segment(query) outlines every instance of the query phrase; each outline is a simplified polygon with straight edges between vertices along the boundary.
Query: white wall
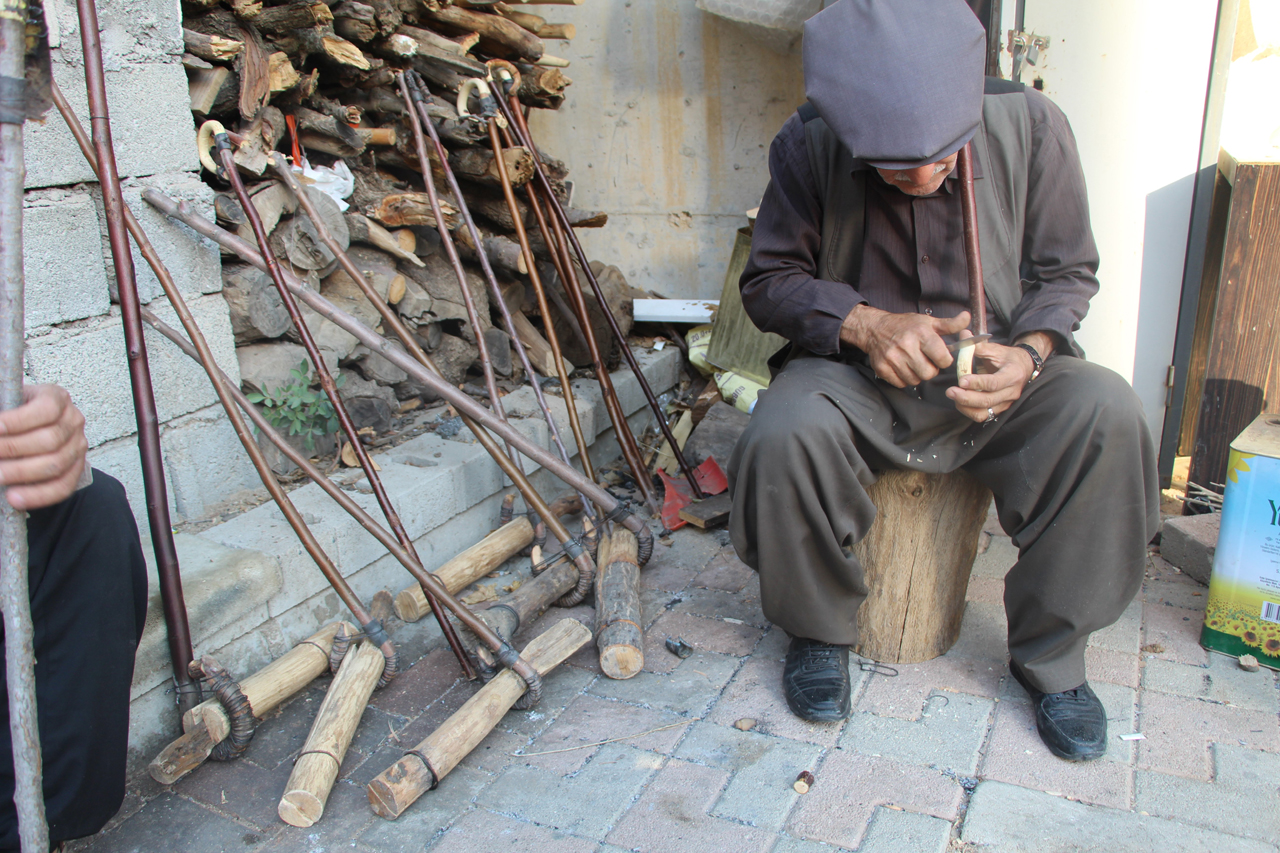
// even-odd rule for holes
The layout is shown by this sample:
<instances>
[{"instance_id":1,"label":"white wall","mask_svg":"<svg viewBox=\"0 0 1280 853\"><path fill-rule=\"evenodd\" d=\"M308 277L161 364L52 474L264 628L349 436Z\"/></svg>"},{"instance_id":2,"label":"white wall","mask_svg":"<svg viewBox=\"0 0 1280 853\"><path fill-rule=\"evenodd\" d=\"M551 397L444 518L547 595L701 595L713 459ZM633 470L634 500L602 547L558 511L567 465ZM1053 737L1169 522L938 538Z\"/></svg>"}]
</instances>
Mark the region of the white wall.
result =
<instances>
[{"instance_id":1,"label":"white wall","mask_svg":"<svg viewBox=\"0 0 1280 853\"><path fill-rule=\"evenodd\" d=\"M1089 357L1129 378L1143 401L1152 430L1158 435L1162 424L1167 366L1171 363L1191 202L1193 173L1197 170L1201 129L1217 7L1217 0L1129 0L1123 4L1101 0L1026 0L1025 28L1053 39L1041 69L1024 70L1023 83L1042 76L1045 91L1068 114L1078 142L1089 191L1092 222L1101 255L1100 290L1078 336Z\"/></svg>"},{"instance_id":2,"label":"white wall","mask_svg":"<svg viewBox=\"0 0 1280 853\"><path fill-rule=\"evenodd\" d=\"M572 42L548 42L547 52L572 60L566 72L574 81L559 112L534 111L531 130L548 152L568 163L575 186L574 206L609 212L610 222L604 229L579 231L590 257L618 265L633 286L687 298L719 298L735 231L746 224L744 210L757 206L768 179L767 149L775 133L804 98L800 55L781 55L755 41L741 26L698 10L692 0L592 0L579 6L529 7L550 20L577 24L577 36Z\"/></svg>"}]
</instances>

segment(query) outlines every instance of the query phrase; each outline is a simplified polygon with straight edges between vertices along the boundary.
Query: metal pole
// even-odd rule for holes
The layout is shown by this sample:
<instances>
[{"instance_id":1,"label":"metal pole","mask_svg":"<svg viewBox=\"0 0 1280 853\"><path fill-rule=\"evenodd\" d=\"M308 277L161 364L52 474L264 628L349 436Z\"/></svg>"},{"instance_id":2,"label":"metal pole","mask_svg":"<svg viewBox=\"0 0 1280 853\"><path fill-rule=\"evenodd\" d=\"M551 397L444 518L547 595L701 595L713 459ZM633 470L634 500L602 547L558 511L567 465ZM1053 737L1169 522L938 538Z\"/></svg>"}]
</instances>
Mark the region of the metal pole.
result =
<instances>
[{"instance_id":1,"label":"metal pole","mask_svg":"<svg viewBox=\"0 0 1280 853\"><path fill-rule=\"evenodd\" d=\"M179 563L173 538L159 437L159 425L141 319L136 280L124 222L124 208L112 142L97 13L94 0L77 0L93 139L98 161L108 232L115 270L129 365L150 531L155 553L173 671L178 691L178 706L182 714L200 702L199 685L193 681L188 668L193 656L189 625L182 588Z\"/></svg>"},{"instance_id":2,"label":"metal pole","mask_svg":"<svg viewBox=\"0 0 1280 853\"><path fill-rule=\"evenodd\" d=\"M0 609L3 613L6 676L15 783L14 795L22 853L46 853L49 847L42 786L42 769L35 689L33 630L28 585L28 546L25 513L12 507L0 496ZM0 410L15 408L23 402L24 327L22 226L24 177L23 126L24 117L26 0L0 6Z\"/></svg>"}]
</instances>

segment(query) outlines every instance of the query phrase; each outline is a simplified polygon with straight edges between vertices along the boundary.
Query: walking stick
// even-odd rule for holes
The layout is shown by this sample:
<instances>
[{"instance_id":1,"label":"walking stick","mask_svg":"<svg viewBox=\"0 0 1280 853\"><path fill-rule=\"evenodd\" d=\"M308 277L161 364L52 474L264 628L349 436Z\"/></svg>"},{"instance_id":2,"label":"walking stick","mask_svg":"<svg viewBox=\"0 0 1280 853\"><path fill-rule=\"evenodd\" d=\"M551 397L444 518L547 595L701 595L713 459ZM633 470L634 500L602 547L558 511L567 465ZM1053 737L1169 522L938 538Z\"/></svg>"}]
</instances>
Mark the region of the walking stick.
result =
<instances>
[{"instance_id":1,"label":"walking stick","mask_svg":"<svg viewBox=\"0 0 1280 853\"><path fill-rule=\"evenodd\" d=\"M532 154L535 170L535 176L551 210L554 219L558 221L579 262L624 357L640 386L664 436L671 447L678 463L696 498L704 497L699 485L673 434L660 405L609 308L599 283L591 269L585 252L580 244L564 209L555 195L541 162L541 156L534 144L521 110L501 98L497 98L497 105L521 142ZM588 333L589 323L584 323L584 333Z\"/></svg>"},{"instance_id":2,"label":"walking stick","mask_svg":"<svg viewBox=\"0 0 1280 853\"><path fill-rule=\"evenodd\" d=\"M415 72L399 75L399 83L413 133L413 137L423 169L430 169L430 162L421 159L426 157L426 144L421 133L425 125L444 174L444 178L458 203L458 211L476 248L476 252L490 295L497 304L499 313L527 375L536 400L565 465L572 465L556 421L548 408L538 376L516 329L516 325L489 261L489 256L457 179L449 165L449 156L426 109L426 101ZM582 469L588 479L594 480L588 448L577 414L577 407L573 401L573 391L564 372L564 367L557 343L552 343L552 350L564 395L564 403L582 461ZM499 179L507 186L507 166L500 156L500 152L496 152ZM582 510L588 519L595 521L595 510L584 496ZM439 221L440 240L453 244L453 237ZM537 275L531 264L531 257L526 251L525 260L531 274Z\"/></svg>"},{"instance_id":3,"label":"walking stick","mask_svg":"<svg viewBox=\"0 0 1280 853\"><path fill-rule=\"evenodd\" d=\"M967 142L958 153L957 168L961 189L963 235L971 308L971 321L977 331L973 337L961 339L957 344L956 360L958 378L971 374L976 344L989 339L985 295L977 221L976 199L973 178L972 155L972 142Z\"/></svg>"},{"instance_id":4,"label":"walking stick","mask_svg":"<svg viewBox=\"0 0 1280 853\"><path fill-rule=\"evenodd\" d=\"M373 352L403 370L455 408L460 414L484 428L474 434L483 445L496 447L496 442L484 432L489 429L511 443L522 453L544 467L563 482L584 494L604 511L606 519L619 523L636 533L639 544L639 561L644 564L652 554L653 536L644 520L638 517L621 501L599 485L590 481L507 423L499 421L489 410L371 329L287 272L281 277L291 293L321 315L349 333ZM259 268L266 266L263 257L244 240L194 212L189 203L175 201L157 190L149 189L143 192L144 200L162 213L191 227L197 234L206 237ZM462 621L493 649L492 632L483 626L479 632L460 614ZM433 586L432 591L455 613L465 609L450 597L442 596Z\"/></svg>"},{"instance_id":5,"label":"walking stick","mask_svg":"<svg viewBox=\"0 0 1280 853\"><path fill-rule=\"evenodd\" d=\"M95 0L77 0L92 130L97 159L127 349L149 526L156 558L160 588L180 711L184 712L199 702L199 685L193 682L188 668L194 656L169 510L159 435L159 424L139 310L140 302L123 216L124 209L112 141Z\"/></svg>"},{"instance_id":6,"label":"walking stick","mask_svg":"<svg viewBox=\"0 0 1280 853\"><path fill-rule=\"evenodd\" d=\"M34 667L33 629L28 586L28 545L25 513L15 509L0 495L0 608L3 618L7 690L18 827L22 853L46 853L49 845L44 803ZM15 408L23 403L24 326L22 225L24 180L23 123L26 117L25 38L27 8L25 0L19 0L0 7L0 410Z\"/></svg>"}]
</instances>

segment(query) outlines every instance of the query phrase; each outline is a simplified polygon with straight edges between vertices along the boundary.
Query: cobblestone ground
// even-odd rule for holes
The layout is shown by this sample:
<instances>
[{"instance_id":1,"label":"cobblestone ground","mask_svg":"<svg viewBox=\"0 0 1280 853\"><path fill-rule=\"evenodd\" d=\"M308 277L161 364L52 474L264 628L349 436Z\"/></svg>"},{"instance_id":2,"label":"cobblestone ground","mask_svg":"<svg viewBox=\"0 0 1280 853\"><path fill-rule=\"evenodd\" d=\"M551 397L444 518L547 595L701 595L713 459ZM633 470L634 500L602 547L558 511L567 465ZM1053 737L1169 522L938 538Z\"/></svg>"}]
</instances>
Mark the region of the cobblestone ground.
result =
<instances>
[{"instance_id":1,"label":"cobblestone ground","mask_svg":"<svg viewBox=\"0 0 1280 853\"><path fill-rule=\"evenodd\" d=\"M278 799L327 684L321 682L263 723L243 760L206 765L170 789L137 779L120 815L100 836L72 845L74 851L382 851L563 851L567 853L758 851L762 853L994 851L1275 851L1280 834L1280 727L1276 673L1244 673L1233 659L1207 653L1196 642L1206 590L1152 555L1143 590L1116 625L1094 636L1088 655L1089 676L1109 713L1110 743L1106 759L1078 766L1052 757L1036 736L1027 694L1008 676L1001 578L1017 556L1008 539L997 533L975 565L961 639L945 657L885 674L853 665L854 713L843 725L808 725L787 713L779 682L787 638L761 616L755 574L737 560L724 535L685 529L660 546L643 574L647 670L628 682L601 676L592 646L547 677L545 698L535 712L514 712L454 771L394 822L372 815L362 787L457 709L476 688L455 678L451 656L421 628L400 625L398 638L414 666L372 699L321 821L309 831L287 827L275 816ZM552 611L523 635L523 641L562 618L592 619L589 607ZM680 636L697 651L684 661L664 650L667 636ZM791 783L806 768L817 778L811 792L798 795Z\"/></svg>"}]
</instances>

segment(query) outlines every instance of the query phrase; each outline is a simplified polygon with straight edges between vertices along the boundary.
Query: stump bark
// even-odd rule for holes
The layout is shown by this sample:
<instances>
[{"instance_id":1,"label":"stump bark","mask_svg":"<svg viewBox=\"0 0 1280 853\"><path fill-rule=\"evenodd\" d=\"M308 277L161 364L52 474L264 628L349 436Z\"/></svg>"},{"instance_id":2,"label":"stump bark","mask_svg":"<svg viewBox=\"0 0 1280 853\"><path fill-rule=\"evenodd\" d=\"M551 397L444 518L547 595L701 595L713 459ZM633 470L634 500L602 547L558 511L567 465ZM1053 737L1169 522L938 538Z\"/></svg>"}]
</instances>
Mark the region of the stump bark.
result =
<instances>
[{"instance_id":1,"label":"stump bark","mask_svg":"<svg viewBox=\"0 0 1280 853\"><path fill-rule=\"evenodd\" d=\"M889 663L919 663L944 654L958 638L965 605L966 590L990 499L990 492L964 470L940 476L911 471L889 471L867 491L877 508L877 516L867 535L853 547L863 567L869 592L858 613L858 642L854 650L864 658Z\"/></svg>"}]
</instances>

